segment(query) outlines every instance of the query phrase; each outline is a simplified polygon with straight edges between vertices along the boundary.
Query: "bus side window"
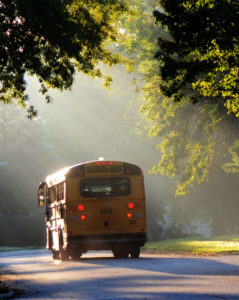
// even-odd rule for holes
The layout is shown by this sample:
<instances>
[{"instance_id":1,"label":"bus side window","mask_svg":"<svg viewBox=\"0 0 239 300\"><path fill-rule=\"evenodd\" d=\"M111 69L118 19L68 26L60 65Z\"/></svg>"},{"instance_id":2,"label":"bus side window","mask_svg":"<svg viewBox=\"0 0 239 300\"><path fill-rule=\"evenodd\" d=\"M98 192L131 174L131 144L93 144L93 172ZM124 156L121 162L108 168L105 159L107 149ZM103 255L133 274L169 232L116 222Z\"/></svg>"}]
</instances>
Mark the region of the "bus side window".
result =
<instances>
[{"instance_id":1,"label":"bus side window","mask_svg":"<svg viewBox=\"0 0 239 300\"><path fill-rule=\"evenodd\" d=\"M49 187L49 204L53 203L54 201L55 203L56 197L56 188L55 187L51 187L50 189Z\"/></svg>"},{"instance_id":2,"label":"bus side window","mask_svg":"<svg viewBox=\"0 0 239 300\"><path fill-rule=\"evenodd\" d=\"M48 206L49 200L49 190L47 186L46 191L46 203Z\"/></svg>"},{"instance_id":3,"label":"bus side window","mask_svg":"<svg viewBox=\"0 0 239 300\"><path fill-rule=\"evenodd\" d=\"M64 204L60 204L60 218L65 218L65 208Z\"/></svg>"},{"instance_id":4,"label":"bus side window","mask_svg":"<svg viewBox=\"0 0 239 300\"><path fill-rule=\"evenodd\" d=\"M47 206L50 205L51 201L50 203L50 195L48 187L46 190L46 200Z\"/></svg>"},{"instance_id":5,"label":"bus side window","mask_svg":"<svg viewBox=\"0 0 239 300\"><path fill-rule=\"evenodd\" d=\"M57 201L63 200L64 198L64 183L60 183L57 187Z\"/></svg>"}]
</instances>

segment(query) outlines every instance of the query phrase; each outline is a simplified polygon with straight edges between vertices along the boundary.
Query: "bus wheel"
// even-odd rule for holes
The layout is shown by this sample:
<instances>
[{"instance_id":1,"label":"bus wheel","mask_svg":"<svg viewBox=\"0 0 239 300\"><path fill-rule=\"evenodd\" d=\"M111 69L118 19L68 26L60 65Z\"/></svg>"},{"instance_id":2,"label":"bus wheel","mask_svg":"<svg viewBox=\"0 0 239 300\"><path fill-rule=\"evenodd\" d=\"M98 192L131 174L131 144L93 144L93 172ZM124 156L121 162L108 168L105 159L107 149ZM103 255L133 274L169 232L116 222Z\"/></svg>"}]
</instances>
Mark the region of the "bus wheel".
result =
<instances>
[{"instance_id":1,"label":"bus wheel","mask_svg":"<svg viewBox=\"0 0 239 300\"><path fill-rule=\"evenodd\" d=\"M63 261L66 260L70 259L69 258L69 252L63 248L63 232L61 231L58 232L59 238L59 259Z\"/></svg>"},{"instance_id":2,"label":"bus wheel","mask_svg":"<svg viewBox=\"0 0 239 300\"><path fill-rule=\"evenodd\" d=\"M112 251L115 258L128 258L129 254L129 252L127 248L121 248L117 249L113 249Z\"/></svg>"},{"instance_id":3,"label":"bus wheel","mask_svg":"<svg viewBox=\"0 0 239 300\"><path fill-rule=\"evenodd\" d=\"M52 250L52 255L53 259L55 259L59 260L60 258L59 251L56 251Z\"/></svg>"},{"instance_id":4,"label":"bus wheel","mask_svg":"<svg viewBox=\"0 0 239 300\"><path fill-rule=\"evenodd\" d=\"M72 250L70 254L70 255L73 260L77 260L80 259L81 255L82 257L82 252L78 250Z\"/></svg>"},{"instance_id":5,"label":"bus wheel","mask_svg":"<svg viewBox=\"0 0 239 300\"><path fill-rule=\"evenodd\" d=\"M69 255L68 251L67 251L63 249L62 248L59 252L59 258L63 261L68 260L69 259Z\"/></svg>"},{"instance_id":6,"label":"bus wheel","mask_svg":"<svg viewBox=\"0 0 239 300\"><path fill-rule=\"evenodd\" d=\"M130 250L130 254L131 258L138 258L140 254L140 247L135 247L131 249Z\"/></svg>"},{"instance_id":7,"label":"bus wheel","mask_svg":"<svg viewBox=\"0 0 239 300\"><path fill-rule=\"evenodd\" d=\"M115 258L118 258L118 251L114 249L112 249L112 252Z\"/></svg>"},{"instance_id":8,"label":"bus wheel","mask_svg":"<svg viewBox=\"0 0 239 300\"><path fill-rule=\"evenodd\" d=\"M51 232L49 228L47 228L47 242L48 240L47 244L47 248L50 250L52 250L53 241L52 230Z\"/></svg>"}]
</instances>

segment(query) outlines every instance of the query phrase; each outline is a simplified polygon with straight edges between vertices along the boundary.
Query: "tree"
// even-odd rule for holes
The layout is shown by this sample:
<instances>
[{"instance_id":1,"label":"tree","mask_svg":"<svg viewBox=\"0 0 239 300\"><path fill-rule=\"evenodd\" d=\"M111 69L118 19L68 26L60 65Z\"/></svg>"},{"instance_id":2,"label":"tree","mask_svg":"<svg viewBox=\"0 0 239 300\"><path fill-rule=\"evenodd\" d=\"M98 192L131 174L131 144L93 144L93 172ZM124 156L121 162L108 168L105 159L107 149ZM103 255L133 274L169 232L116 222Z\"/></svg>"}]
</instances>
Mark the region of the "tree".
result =
<instances>
[{"instance_id":1,"label":"tree","mask_svg":"<svg viewBox=\"0 0 239 300\"><path fill-rule=\"evenodd\" d=\"M194 106L190 99L195 91L187 85L187 90L182 88L179 92L185 91L185 96L179 101L173 101L175 95L169 94L165 96L164 86L173 82L164 80L164 74L158 74L158 68L163 69L166 65L162 59L155 60L154 57L158 49L157 42L157 37L160 36L160 41L164 41L166 45L172 46L170 59L174 59L175 64L175 68L170 69L172 78L177 66L177 62L184 59L178 56L173 52L180 44L176 47L170 34L170 30L161 26L156 26L152 13L154 9L161 16L167 15L161 13L162 9L158 6L158 1L153 0L149 1L131 0L130 7L133 11L133 17L129 15L125 16L121 25L124 29L121 46L125 54L134 60L136 65L137 77L143 79L140 84L137 85L141 87L141 98L143 101L141 108L141 112L145 115L148 122L148 135L155 137L159 137L160 141L158 147L161 152L161 157L159 154L159 162L152 168L152 173L166 175L177 180L176 195L186 195L194 185L200 184L207 179L211 168L216 164L222 166L228 156L227 153L229 148L239 136L233 133L237 126L237 119L234 114L228 115L223 101L220 97L213 100L209 97L202 100L203 95L200 96L200 101L194 101ZM173 1L162 1L167 9L172 9L177 7ZM159 55L162 51L167 58L167 51L160 48ZM171 14L166 16L170 19Z\"/></svg>"},{"instance_id":2,"label":"tree","mask_svg":"<svg viewBox=\"0 0 239 300\"><path fill-rule=\"evenodd\" d=\"M41 84L40 92L44 94L47 102L52 101L47 92L49 88L68 89L72 86L76 70L92 76L103 77L97 66L101 61L109 66L120 61L120 56L111 52L107 47L108 42L114 40L117 29L117 19L126 9L125 1L118 0L102 1L90 0L86 1L76 0L31 0L27 1L21 0L0 0L0 7L0 80L1 84L0 93L0 102L10 103L16 100L21 105L26 106L29 98L26 92L27 80L26 75L36 76ZM28 111L29 118L36 114L36 109L30 105ZM109 84L112 79L105 77L105 85Z\"/></svg>"},{"instance_id":3,"label":"tree","mask_svg":"<svg viewBox=\"0 0 239 300\"><path fill-rule=\"evenodd\" d=\"M168 33L156 24L151 12L158 6L158 1L153 0L145 2L138 0L134 0L130 2L130 8L135 7L133 17L129 15L123 18L121 25L125 28L121 44L122 50L131 58L135 61L137 74L140 74L139 78L144 79L141 83L141 98L143 102L141 108L141 112L145 115L148 122L148 135L156 137L161 137L158 147L162 153L159 163L154 166L152 173L159 173L174 178L176 177L178 182L176 194L181 195L185 194L189 191L189 187L202 182L206 178L210 164L212 163L215 143L213 139L219 121L221 117L217 110L208 103L205 106L200 104L193 106L185 100L178 103L173 102L170 97L165 97L160 88L163 79L158 75L158 69L161 63L153 58L157 50L157 36L160 35L166 37Z\"/></svg>"},{"instance_id":4,"label":"tree","mask_svg":"<svg viewBox=\"0 0 239 300\"><path fill-rule=\"evenodd\" d=\"M184 101L188 99L193 103L200 101L209 101L217 105L220 101L224 104L228 112L232 112L239 118L239 39L239 26L238 22L239 8L239 2L236 0L222 0L218 1L212 0L161 0L161 9L153 12L159 23L167 30L168 35L160 36L159 41L159 48L156 56L159 61L161 78L160 89L164 96L169 97L175 101Z\"/></svg>"},{"instance_id":5,"label":"tree","mask_svg":"<svg viewBox=\"0 0 239 300\"><path fill-rule=\"evenodd\" d=\"M238 170L238 145L235 141L239 138L238 131L239 119L233 114L228 114L223 99L217 98L213 100L209 97L204 99L202 94L199 101L191 101L185 92L185 97L178 101L172 101L173 97L166 97L161 87L166 83L158 70L162 64L162 60L153 58L158 49L157 40L159 36L166 41L170 40L167 28L162 28L161 24L156 25L152 13L153 9L162 12L157 0L142 1L138 0L130 0L130 8L134 10L134 17L124 16L121 26L125 29L121 31L122 37L121 47L123 52L134 61L137 74L134 81L142 101L141 110L148 122L146 126L142 123L142 128L147 130L149 135L155 138L158 143L158 156L155 160L155 164L150 173L166 175L172 178L172 184L163 198L167 201L168 214L177 228L182 224L190 226L190 222L198 219L211 225L214 233L233 233L238 229L238 221L234 211L238 209L238 201L235 201L238 193L237 182L238 174L226 174L221 167L228 171L232 170ZM234 160L228 165L230 158L228 152L229 148ZM187 84L187 94L195 91ZM171 190L176 187L176 197L170 194ZM161 191L158 191L158 201L161 201ZM157 177L159 181L165 177ZM172 5L177 2L169 1Z\"/></svg>"},{"instance_id":6,"label":"tree","mask_svg":"<svg viewBox=\"0 0 239 300\"><path fill-rule=\"evenodd\" d=\"M229 148L229 151L232 156L232 161L234 162L228 162L223 165L223 169L228 173L239 173L239 140L235 140L234 144Z\"/></svg>"}]
</instances>

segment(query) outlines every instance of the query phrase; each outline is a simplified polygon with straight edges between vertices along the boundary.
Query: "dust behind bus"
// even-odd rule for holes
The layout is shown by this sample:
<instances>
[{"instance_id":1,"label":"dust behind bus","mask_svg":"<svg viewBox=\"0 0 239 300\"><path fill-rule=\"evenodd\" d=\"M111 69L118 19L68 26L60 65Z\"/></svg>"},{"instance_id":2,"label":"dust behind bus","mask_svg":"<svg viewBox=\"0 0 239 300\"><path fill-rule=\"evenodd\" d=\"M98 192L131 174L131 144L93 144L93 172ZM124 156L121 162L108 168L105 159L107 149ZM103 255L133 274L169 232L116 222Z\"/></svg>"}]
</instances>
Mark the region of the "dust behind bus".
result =
<instances>
[{"instance_id":1,"label":"dust behind bus","mask_svg":"<svg viewBox=\"0 0 239 300\"><path fill-rule=\"evenodd\" d=\"M60 259L64 260L69 258L76 259L80 258L82 254L90 250L112 250L114 257L119 258L126 258L130 255L133 259L139 257L140 253L140 248L146 243L146 225L145 202L145 195L143 173L140 167L126 162L103 160L82 163L69 167L63 169L51 175L47 176L45 181L40 183L38 191L38 198L39 206L45 206L46 210L45 215L46 223L47 245L47 249L51 250L54 259Z\"/></svg>"}]
</instances>

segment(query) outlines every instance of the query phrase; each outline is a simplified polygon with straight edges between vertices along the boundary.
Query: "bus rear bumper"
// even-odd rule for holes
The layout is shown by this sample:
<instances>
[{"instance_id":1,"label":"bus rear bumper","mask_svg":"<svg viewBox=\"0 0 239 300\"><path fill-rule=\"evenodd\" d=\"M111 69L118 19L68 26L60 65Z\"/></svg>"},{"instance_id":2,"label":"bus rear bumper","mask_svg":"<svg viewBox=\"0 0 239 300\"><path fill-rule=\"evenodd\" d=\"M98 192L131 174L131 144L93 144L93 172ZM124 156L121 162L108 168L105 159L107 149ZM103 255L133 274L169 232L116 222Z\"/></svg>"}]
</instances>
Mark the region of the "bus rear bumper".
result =
<instances>
[{"instance_id":1,"label":"bus rear bumper","mask_svg":"<svg viewBox=\"0 0 239 300\"><path fill-rule=\"evenodd\" d=\"M84 235L76 236L72 236L68 237L68 245L69 247L73 247L75 246L81 248L86 251L87 250L109 250L116 247L116 246L124 244L124 245L141 247L145 244L146 240L146 233L136 233L132 234L114 234L100 235L82 236Z\"/></svg>"}]
</instances>

